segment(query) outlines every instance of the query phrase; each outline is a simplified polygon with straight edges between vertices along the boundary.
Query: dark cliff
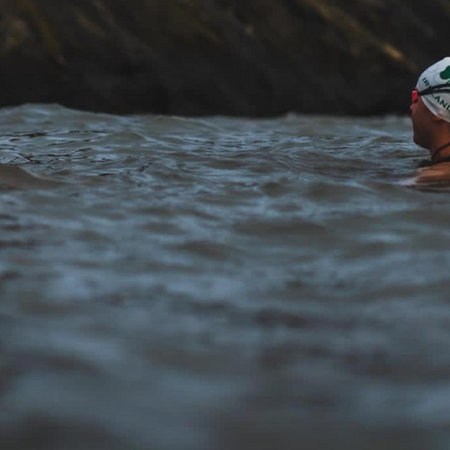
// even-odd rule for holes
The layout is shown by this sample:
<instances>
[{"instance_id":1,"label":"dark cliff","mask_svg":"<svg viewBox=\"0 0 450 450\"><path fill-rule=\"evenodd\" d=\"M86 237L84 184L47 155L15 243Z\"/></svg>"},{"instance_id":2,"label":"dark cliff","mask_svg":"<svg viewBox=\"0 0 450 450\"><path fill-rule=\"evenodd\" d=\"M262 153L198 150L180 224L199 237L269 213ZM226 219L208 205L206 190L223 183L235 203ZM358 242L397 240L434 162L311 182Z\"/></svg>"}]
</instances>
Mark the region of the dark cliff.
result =
<instances>
[{"instance_id":1,"label":"dark cliff","mask_svg":"<svg viewBox=\"0 0 450 450\"><path fill-rule=\"evenodd\" d=\"M210 114L273 115L292 111L310 113L348 114L375 114L408 111L410 90L421 70L448 53L450 5L447 0L233 0L0 0L0 106L32 102L57 102L75 108L122 113L151 112L177 114Z\"/></svg>"}]
</instances>

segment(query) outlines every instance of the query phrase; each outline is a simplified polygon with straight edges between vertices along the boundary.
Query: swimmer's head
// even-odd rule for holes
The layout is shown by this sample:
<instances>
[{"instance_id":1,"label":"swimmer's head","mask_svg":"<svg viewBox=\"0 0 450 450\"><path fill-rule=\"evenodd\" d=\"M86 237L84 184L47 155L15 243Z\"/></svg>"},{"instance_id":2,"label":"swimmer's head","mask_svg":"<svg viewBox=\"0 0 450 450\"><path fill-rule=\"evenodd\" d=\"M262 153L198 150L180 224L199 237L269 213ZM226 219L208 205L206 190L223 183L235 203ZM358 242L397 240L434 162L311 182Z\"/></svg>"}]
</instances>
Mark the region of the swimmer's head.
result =
<instances>
[{"instance_id":1,"label":"swimmer's head","mask_svg":"<svg viewBox=\"0 0 450 450\"><path fill-rule=\"evenodd\" d=\"M450 57L445 57L445 58L432 65L421 74L417 83L418 94L427 108L436 116L450 123Z\"/></svg>"}]
</instances>

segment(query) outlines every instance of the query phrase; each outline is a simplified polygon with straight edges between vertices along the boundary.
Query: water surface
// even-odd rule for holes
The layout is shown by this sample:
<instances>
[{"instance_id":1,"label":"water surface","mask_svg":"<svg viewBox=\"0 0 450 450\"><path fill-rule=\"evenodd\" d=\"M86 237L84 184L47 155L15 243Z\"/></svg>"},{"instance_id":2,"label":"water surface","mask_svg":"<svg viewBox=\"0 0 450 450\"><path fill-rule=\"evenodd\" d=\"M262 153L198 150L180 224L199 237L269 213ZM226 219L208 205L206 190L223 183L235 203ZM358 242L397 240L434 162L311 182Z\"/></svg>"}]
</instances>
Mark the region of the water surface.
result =
<instances>
[{"instance_id":1,"label":"water surface","mask_svg":"<svg viewBox=\"0 0 450 450\"><path fill-rule=\"evenodd\" d=\"M122 117L69 110L59 106L27 105L0 110L0 223L0 440L17 449L299 449L396 449L445 449L450 435L450 314L448 289L450 258L450 193L444 189L424 191L403 185L425 153L411 143L410 119L392 117L368 119L298 116L262 120L144 116Z\"/></svg>"}]
</instances>

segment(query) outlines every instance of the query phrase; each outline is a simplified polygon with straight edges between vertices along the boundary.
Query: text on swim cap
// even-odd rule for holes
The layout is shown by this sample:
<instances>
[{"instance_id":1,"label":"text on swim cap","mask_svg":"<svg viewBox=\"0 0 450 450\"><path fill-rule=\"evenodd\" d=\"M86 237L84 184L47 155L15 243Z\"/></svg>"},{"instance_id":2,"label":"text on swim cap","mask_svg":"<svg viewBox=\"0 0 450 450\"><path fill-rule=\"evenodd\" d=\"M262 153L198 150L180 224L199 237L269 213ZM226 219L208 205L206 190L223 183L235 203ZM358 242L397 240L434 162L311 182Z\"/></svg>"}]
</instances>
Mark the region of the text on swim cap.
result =
<instances>
[{"instance_id":1,"label":"text on swim cap","mask_svg":"<svg viewBox=\"0 0 450 450\"><path fill-rule=\"evenodd\" d=\"M448 111L450 112L450 103L441 98L441 96L437 94L431 94L432 98L434 98L437 102L437 103ZM431 85L429 81L426 77L423 77L422 80L425 85L427 88L431 87ZM450 65L449 68L450 70Z\"/></svg>"}]
</instances>

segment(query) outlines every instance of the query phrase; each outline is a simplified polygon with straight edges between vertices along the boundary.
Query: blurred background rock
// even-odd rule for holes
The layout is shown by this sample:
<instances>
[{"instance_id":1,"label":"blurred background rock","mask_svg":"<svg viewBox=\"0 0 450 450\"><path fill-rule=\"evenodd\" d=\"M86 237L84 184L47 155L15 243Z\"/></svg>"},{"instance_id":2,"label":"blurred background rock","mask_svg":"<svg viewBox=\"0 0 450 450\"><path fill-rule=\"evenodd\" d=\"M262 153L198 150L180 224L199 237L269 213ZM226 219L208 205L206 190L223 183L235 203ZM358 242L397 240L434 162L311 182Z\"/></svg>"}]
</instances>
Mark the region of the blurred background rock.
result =
<instances>
[{"instance_id":1,"label":"blurred background rock","mask_svg":"<svg viewBox=\"0 0 450 450\"><path fill-rule=\"evenodd\" d=\"M0 106L20 104L28 102L55 102L75 108L116 113L136 113L147 112L190 115L223 114L254 116L276 115L289 112L363 115L408 112L410 90L414 85L421 70L436 60L448 54L450 4L448 0L245 0L0 0Z\"/></svg>"}]
</instances>

